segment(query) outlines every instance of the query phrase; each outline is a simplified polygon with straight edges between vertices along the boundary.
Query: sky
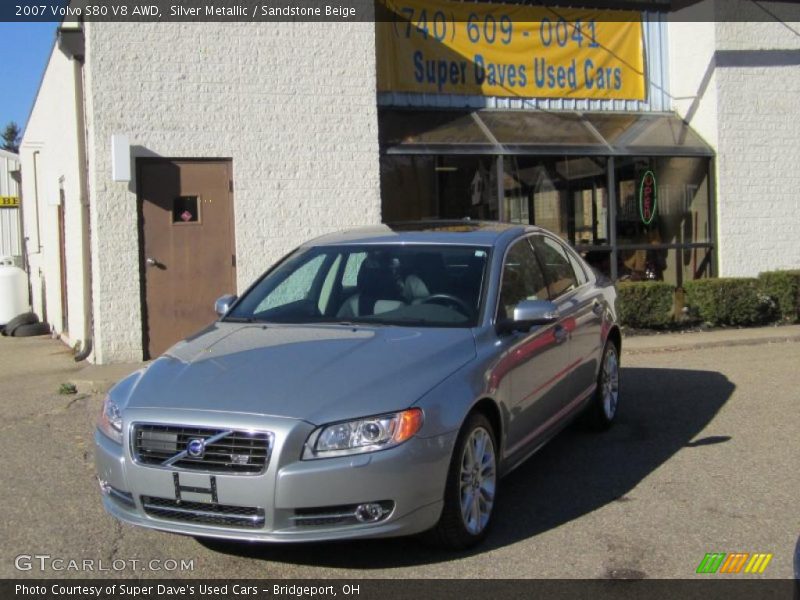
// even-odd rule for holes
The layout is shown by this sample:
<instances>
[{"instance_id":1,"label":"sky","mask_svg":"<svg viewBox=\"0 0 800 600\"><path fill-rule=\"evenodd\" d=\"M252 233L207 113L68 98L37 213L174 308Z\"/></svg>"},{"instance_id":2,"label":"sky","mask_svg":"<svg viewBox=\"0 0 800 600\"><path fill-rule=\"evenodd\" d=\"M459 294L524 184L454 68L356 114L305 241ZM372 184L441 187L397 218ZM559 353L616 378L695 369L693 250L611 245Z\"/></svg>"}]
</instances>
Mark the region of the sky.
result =
<instances>
[{"instance_id":1,"label":"sky","mask_svg":"<svg viewBox=\"0 0 800 600\"><path fill-rule=\"evenodd\" d=\"M3 90L0 94L0 130L10 121L15 121L23 131L54 42L57 23L16 23L0 22L0 79L3 83Z\"/></svg>"}]
</instances>

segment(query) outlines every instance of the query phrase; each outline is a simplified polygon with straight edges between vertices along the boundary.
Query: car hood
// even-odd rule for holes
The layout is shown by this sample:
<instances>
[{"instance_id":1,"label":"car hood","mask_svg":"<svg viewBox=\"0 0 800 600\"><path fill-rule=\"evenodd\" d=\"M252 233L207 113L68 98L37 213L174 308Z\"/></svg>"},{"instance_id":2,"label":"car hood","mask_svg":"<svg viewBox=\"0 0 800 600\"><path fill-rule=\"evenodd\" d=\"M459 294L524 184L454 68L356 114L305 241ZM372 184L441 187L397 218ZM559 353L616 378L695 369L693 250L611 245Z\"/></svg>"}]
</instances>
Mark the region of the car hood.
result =
<instances>
[{"instance_id":1,"label":"car hood","mask_svg":"<svg viewBox=\"0 0 800 600\"><path fill-rule=\"evenodd\" d=\"M329 325L247 325L218 323L203 332L176 345L142 372L130 390L127 404L129 408L160 408L229 411L294 418L318 424L404 409L476 355L474 337L469 329L441 328L372 327Z\"/></svg>"}]
</instances>

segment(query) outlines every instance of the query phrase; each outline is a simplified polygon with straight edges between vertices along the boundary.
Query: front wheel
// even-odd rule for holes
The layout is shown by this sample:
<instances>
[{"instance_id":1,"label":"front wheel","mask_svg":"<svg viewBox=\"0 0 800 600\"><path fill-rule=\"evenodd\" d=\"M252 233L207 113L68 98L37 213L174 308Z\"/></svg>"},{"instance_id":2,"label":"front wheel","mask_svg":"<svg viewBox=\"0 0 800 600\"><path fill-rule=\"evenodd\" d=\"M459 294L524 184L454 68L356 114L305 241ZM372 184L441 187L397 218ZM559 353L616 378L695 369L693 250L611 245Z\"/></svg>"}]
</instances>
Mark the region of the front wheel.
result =
<instances>
[{"instance_id":1,"label":"front wheel","mask_svg":"<svg viewBox=\"0 0 800 600\"><path fill-rule=\"evenodd\" d=\"M608 429L613 423L617 415L619 402L619 353L616 345L611 341L607 341L603 354L599 371L596 390L590 404L587 408L584 417L584 422L593 429L600 430Z\"/></svg>"},{"instance_id":2,"label":"front wheel","mask_svg":"<svg viewBox=\"0 0 800 600\"><path fill-rule=\"evenodd\" d=\"M485 537L491 522L497 487L497 448L493 426L483 414L473 413L467 420L459 435L449 469L446 485L443 511L439 522L429 535L438 545L457 550L467 548L480 542Z\"/></svg>"}]
</instances>

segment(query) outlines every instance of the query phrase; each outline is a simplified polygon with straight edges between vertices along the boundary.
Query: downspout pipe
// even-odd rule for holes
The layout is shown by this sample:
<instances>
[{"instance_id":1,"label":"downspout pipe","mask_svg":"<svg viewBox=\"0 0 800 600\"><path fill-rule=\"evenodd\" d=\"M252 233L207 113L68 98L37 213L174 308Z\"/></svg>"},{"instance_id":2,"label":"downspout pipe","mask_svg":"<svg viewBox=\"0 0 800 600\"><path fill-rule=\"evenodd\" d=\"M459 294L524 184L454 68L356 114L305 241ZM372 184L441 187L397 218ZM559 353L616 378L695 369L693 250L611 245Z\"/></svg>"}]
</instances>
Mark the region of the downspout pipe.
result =
<instances>
[{"instance_id":1,"label":"downspout pipe","mask_svg":"<svg viewBox=\"0 0 800 600\"><path fill-rule=\"evenodd\" d=\"M76 131L78 162L78 173L82 212L81 219L81 237L83 276L83 305L84 321L83 342L80 352L74 355L74 361L79 362L85 360L92 354L93 348L92 267L91 240L91 211L88 180L87 142L85 92L84 70L85 54L85 45L83 23L78 27L61 27L58 31L59 48L73 60L76 113Z\"/></svg>"}]
</instances>

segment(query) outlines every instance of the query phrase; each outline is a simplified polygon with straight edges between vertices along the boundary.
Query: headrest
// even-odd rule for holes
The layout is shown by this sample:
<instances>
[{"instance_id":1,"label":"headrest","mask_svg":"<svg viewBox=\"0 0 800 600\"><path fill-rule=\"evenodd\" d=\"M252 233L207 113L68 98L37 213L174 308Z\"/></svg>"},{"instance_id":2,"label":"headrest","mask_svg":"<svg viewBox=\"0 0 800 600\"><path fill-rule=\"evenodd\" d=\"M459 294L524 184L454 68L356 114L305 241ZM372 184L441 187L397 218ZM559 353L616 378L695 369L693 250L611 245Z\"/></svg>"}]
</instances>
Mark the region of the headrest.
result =
<instances>
[{"instance_id":1,"label":"headrest","mask_svg":"<svg viewBox=\"0 0 800 600\"><path fill-rule=\"evenodd\" d=\"M358 273L357 282L358 289L360 293L377 297L389 299L396 297L400 293L390 266L380 264L376 261L371 259L366 259L362 264Z\"/></svg>"}]
</instances>

